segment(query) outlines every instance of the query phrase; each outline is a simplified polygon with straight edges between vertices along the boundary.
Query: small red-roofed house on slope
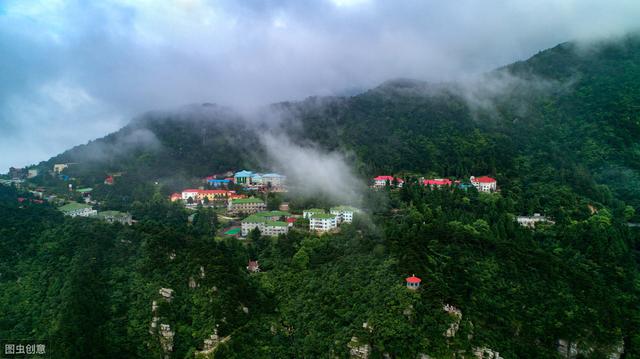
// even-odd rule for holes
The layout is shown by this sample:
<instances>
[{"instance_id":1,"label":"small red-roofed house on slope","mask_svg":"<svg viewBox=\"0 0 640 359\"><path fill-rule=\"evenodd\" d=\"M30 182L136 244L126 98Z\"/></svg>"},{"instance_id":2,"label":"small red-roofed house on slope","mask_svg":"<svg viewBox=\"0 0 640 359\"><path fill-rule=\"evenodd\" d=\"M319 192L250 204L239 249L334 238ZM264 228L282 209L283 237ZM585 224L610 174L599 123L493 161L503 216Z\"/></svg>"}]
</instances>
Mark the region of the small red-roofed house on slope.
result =
<instances>
[{"instance_id":1,"label":"small red-roofed house on slope","mask_svg":"<svg viewBox=\"0 0 640 359\"><path fill-rule=\"evenodd\" d=\"M416 275L412 275L411 277L406 278L406 284L407 288L412 290L416 290L419 288L421 281L421 279L420 278L415 276Z\"/></svg>"}]
</instances>

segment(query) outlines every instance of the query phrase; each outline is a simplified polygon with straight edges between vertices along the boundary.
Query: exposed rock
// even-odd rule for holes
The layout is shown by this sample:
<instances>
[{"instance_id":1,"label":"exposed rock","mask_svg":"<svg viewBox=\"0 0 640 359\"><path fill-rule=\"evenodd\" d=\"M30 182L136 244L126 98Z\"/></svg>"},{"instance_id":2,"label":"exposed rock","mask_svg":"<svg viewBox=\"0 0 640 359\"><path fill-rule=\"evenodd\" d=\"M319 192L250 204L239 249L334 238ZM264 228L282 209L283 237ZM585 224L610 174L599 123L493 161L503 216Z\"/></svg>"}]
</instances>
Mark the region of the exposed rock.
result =
<instances>
[{"instance_id":1,"label":"exposed rock","mask_svg":"<svg viewBox=\"0 0 640 359\"><path fill-rule=\"evenodd\" d=\"M368 359L371 351L371 347L368 343L363 345L359 342L358 338L354 336L351 339L350 343L347 344L350 349L350 354L351 358L364 359Z\"/></svg>"},{"instance_id":2,"label":"exposed rock","mask_svg":"<svg viewBox=\"0 0 640 359\"><path fill-rule=\"evenodd\" d=\"M160 324L160 343L162 348L165 353L165 358L168 358L168 353L173 351L173 341L175 333L171 329L169 324Z\"/></svg>"},{"instance_id":3,"label":"exposed rock","mask_svg":"<svg viewBox=\"0 0 640 359\"><path fill-rule=\"evenodd\" d=\"M198 285L193 277L190 277L189 280L189 288L193 289L198 287Z\"/></svg>"},{"instance_id":4,"label":"exposed rock","mask_svg":"<svg viewBox=\"0 0 640 359\"><path fill-rule=\"evenodd\" d=\"M475 347L473 351L474 356L478 359L502 359L498 352L494 351L491 349L484 347Z\"/></svg>"},{"instance_id":5,"label":"exposed rock","mask_svg":"<svg viewBox=\"0 0 640 359\"><path fill-rule=\"evenodd\" d=\"M174 289L166 288L160 288L159 290L159 294L168 302L169 302L172 300L174 291L172 290Z\"/></svg>"},{"instance_id":6,"label":"exposed rock","mask_svg":"<svg viewBox=\"0 0 640 359\"><path fill-rule=\"evenodd\" d=\"M445 304L442 309L450 315L450 316L454 317L454 322L451 323L449 327L444 334L447 337L454 337L458 331L460 322L462 318L462 313L459 309L454 306L449 304Z\"/></svg>"}]
</instances>

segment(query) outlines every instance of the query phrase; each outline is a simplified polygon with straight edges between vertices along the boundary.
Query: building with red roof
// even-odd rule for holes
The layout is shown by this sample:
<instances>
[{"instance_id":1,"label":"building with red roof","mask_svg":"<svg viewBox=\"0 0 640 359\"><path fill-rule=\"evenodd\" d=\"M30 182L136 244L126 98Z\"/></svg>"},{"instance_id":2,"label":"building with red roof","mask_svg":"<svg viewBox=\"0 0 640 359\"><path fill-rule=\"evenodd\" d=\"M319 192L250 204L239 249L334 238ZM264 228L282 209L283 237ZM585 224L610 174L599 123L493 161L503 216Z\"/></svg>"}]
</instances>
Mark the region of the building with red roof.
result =
<instances>
[{"instance_id":1,"label":"building with red roof","mask_svg":"<svg viewBox=\"0 0 640 359\"><path fill-rule=\"evenodd\" d=\"M181 194L181 199L187 201L190 197L194 201L203 201L206 197L209 201L220 200L225 200L230 196L230 191L226 190L213 190L191 189L184 189Z\"/></svg>"},{"instance_id":2,"label":"building with red roof","mask_svg":"<svg viewBox=\"0 0 640 359\"><path fill-rule=\"evenodd\" d=\"M175 202L175 201L183 199L182 198L182 194L180 193L173 193L172 195L171 193L170 200L171 202Z\"/></svg>"},{"instance_id":3,"label":"building with red roof","mask_svg":"<svg viewBox=\"0 0 640 359\"><path fill-rule=\"evenodd\" d=\"M452 181L451 180L447 178L441 179L442 178L438 178L436 179L429 179L423 180L423 185L428 186L431 188L439 188L452 185Z\"/></svg>"},{"instance_id":4,"label":"building with red roof","mask_svg":"<svg viewBox=\"0 0 640 359\"><path fill-rule=\"evenodd\" d=\"M421 281L421 279L420 278L415 276L415 275L410 276L412 277L408 277L404 280L406 280L406 285L408 289L416 290L419 288Z\"/></svg>"},{"instance_id":5,"label":"building with red roof","mask_svg":"<svg viewBox=\"0 0 640 359\"><path fill-rule=\"evenodd\" d=\"M112 176L107 176L104 181L104 184L109 185L113 185L114 183L114 177Z\"/></svg>"},{"instance_id":6,"label":"building with red roof","mask_svg":"<svg viewBox=\"0 0 640 359\"><path fill-rule=\"evenodd\" d=\"M374 188L381 188L385 187L388 182L392 186L394 182L394 176L382 175L374 178L373 179L374 184L373 185ZM401 178L395 178L398 187L402 187L402 186L404 182Z\"/></svg>"},{"instance_id":7,"label":"building with red roof","mask_svg":"<svg viewBox=\"0 0 640 359\"><path fill-rule=\"evenodd\" d=\"M494 178L486 176L477 177L471 176L470 179L471 184L480 192L486 192L488 193L497 191L497 182Z\"/></svg>"}]
</instances>

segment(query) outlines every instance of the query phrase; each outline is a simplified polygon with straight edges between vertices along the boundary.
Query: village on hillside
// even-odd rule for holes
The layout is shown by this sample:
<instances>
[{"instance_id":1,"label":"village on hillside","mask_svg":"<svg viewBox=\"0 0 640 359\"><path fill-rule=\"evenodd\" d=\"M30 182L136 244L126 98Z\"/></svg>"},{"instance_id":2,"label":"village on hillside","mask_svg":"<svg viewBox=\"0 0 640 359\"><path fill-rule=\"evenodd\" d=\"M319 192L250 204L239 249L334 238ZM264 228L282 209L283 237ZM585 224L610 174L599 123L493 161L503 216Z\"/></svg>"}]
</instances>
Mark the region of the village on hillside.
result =
<instances>
[{"instance_id":1,"label":"village on hillside","mask_svg":"<svg viewBox=\"0 0 640 359\"><path fill-rule=\"evenodd\" d=\"M213 208L228 226L221 232L227 236L243 238L256 228L262 235L275 236L286 233L294 226L318 233L337 231L342 223L351 223L360 210L352 206L344 205L325 208L306 208L298 209L298 213L291 213L287 202L283 202L268 210L267 200L270 194L284 194L288 192L287 176L273 172L262 173L250 170L242 170L235 172L231 171L207 176L201 179L197 187L184 189L169 196L171 202L178 203L191 210L199 208ZM93 187L76 187L71 183L74 179L64 172L78 163L60 163L54 165L47 173L64 182L68 182L66 198L55 192L49 192L44 188L29 185L29 181L44 174L41 168L11 168L7 178L0 179L0 184L8 186L26 187L33 196L29 201L39 203L46 201L58 206L59 211L70 217L94 217L110 223L119 223L129 225L136 222L129 213L112 210L99 211L94 208L100 204L92 198ZM417 177L410 180L430 189L453 189L468 190L473 188L479 192L491 194L500 192L496 179L489 176L471 176L467 180ZM374 190L390 189L397 190L405 186L405 178L393 175L378 175L369 180L370 188ZM513 219L524 228L535 228L537 224L554 224L553 220L539 213L518 215ZM109 173L104 178L101 185L112 186L122 177L122 173ZM68 200L69 193L73 194L74 200Z\"/></svg>"}]
</instances>

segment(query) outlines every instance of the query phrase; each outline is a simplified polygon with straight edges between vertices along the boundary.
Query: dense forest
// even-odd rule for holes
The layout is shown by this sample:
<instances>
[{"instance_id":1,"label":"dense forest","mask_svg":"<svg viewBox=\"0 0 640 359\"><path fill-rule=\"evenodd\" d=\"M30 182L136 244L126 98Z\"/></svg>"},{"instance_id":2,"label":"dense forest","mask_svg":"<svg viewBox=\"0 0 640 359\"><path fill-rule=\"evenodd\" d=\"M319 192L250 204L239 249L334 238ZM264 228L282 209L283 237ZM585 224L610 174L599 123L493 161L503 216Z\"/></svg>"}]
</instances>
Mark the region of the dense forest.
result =
<instances>
[{"instance_id":1,"label":"dense forest","mask_svg":"<svg viewBox=\"0 0 640 359\"><path fill-rule=\"evenodd\" d=\"M579 357L605 358L623 349L623 358L640 358L640 238L637 211L640 207L640 37L628 37L615 42L582 45L566 43L485 75L475 84L431 84L409 80L394 80L350 98L313 98L294 103L278 103L251 119L215 105L190 106L175 113L148 113L114 134L70 150L38 165L43 174L29 181L31 186L43 186L63 194L69 182L46 173L56 163L76 163L63 171L76 186L92 186L101 208L131 211L137 222L131 226L103 223L96 219L63 217L51 204L29 201L31 194L15 187L0 187L0 338L49 339L54 358L160 357L166 343L152 323L171 325L174 358L194 357L215 334L216 350L205 355L218 358L248 358L349 357L357 349L367 348L369 358L452 358L487 347L506 358L559 358L558 341L574 344ZM285 133L296 144L312 143L328 151L346 152L348 161L364 179L377 174L401 174L407 181L402 189L365 190L362 201L364 211L338 233L319 235L297 228L274 239L253 231L245 241L221 236L219 219L213 210L200 207L192 212L167 200L171 192L199 184L204 175L245 168L268 170L261 132ZM459 189L431 190L417 184L419 175L465 179L474 174L496 176L501 192L491 194ZM556 224L523 229L514 216L541 212L553 218ZM278 199L311 206L326 206L326 198L298 198L291 194ZM406 290L403 279L414 274L423 279L419 291ZM121 173L112 187L102 183L107 173ZM248 273L247 261L259 260L261 273ZM460 317L443 310L445 304L458 308ZM174 290L168 298L160 292L163 287Z\"/></svg>"}]
</instances>

